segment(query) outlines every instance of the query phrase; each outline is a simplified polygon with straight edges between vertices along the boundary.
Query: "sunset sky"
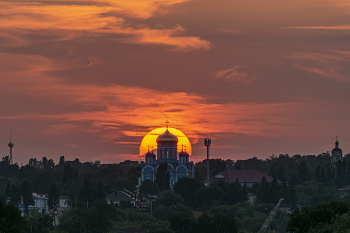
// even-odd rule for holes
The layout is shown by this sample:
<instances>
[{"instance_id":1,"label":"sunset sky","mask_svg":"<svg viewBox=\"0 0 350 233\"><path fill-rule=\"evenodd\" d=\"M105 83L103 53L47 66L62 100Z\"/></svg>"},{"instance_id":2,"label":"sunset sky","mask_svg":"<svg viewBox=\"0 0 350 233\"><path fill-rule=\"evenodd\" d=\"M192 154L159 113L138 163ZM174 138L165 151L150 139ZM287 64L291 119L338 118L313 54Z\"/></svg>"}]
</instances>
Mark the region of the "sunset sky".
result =
<instances>
[{"instance_id":1,"label":"sunset sky","mask_svg":"<svg viewBox=\"0 0 350 233\"><path fill-rule=\"evenodd\" d=\"M254 157L266 158L273 154L319 154L333 149L336 135L345 154L350 152L350 1L328 0L150 0L44 0L38 1L0 0L0 157L9 155L8 143L12 129L14 147L13 152L15 162L27 164L29 159L47 157L57 162L63 154L67 160L78 158L82 161L99 160L104 163L120 162L126 159L139 160L139 147L143 137L153 129L165 126L164 121L169 120L169 127L177 128L189 138L192 144L192 160L197 161L204 159L207 154L202 140L206 137L212 138L211 157L236 160Z\"/></svg>"}]
</instances>

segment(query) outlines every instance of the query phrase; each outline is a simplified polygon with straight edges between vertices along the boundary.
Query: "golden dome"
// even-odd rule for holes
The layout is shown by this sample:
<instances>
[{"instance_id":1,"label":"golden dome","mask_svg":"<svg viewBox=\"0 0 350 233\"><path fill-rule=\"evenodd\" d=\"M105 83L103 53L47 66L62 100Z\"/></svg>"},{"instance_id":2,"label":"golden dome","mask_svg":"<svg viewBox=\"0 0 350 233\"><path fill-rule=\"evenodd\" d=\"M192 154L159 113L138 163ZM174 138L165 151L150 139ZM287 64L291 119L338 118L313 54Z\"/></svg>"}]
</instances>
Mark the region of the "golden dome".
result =
<instances>
[{"instance_id":1,"label":"golden dome","mask_svg":"<svg viewBox=\"0 0 350 233\"><path fill-rule=\"evenodd\" d=\"M164 133L158 136L156 140L157 144L161 144L159 145L166 144L177 144L178 140L178 138L174 135L169 132L168 129Z\"/></svg>"}]
</instances>

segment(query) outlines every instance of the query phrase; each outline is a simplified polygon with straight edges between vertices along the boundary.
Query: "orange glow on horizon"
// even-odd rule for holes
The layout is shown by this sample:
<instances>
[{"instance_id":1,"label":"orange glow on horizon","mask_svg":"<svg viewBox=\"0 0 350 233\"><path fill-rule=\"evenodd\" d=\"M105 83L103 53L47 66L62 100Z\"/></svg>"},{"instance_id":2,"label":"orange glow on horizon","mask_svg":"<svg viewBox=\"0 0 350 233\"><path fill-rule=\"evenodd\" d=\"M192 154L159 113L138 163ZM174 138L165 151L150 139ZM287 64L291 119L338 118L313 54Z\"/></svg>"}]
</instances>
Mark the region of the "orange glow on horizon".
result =
<instances>
[{"instance_id":1,"label":"orange glow on horizon","mask_svg":"<svg viewBox=\"0 0 350 233\"><path fill-rule=\"evenodd\" d=\"M148 146L153 146L153 150L157 150L157 145L156 140L158 136L162 134L166 131L166 127L161 127L163 128L158 128L153 130L146 135L143 139L140 146L140 157L143 158L143 154L144 155L149 151ZM184 145L184 151L186 145L186 151L190 156L192 152L192 148L189 140L184 133L181 132L181 131L174 128L168 128L169 132L177 136L178 140L178 146L177 148L178 152L182 151L182 145Z\"/></svg>"}]
</instances>

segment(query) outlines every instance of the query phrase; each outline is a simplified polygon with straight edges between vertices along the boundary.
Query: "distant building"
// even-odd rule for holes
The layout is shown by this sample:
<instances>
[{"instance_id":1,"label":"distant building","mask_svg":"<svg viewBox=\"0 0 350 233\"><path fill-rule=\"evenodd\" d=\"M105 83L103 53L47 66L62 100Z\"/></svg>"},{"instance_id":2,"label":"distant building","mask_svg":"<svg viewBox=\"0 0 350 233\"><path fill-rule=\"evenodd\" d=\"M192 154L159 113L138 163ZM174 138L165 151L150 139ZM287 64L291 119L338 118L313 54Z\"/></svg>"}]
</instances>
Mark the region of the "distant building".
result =
<instances>
[{"instance_id":1,"label":"distant building","mask_svg":"<svg viewBox=\"0 0 350 233\"><path fill-rule=\"evenodd\" d=\"M335 148L332 150L331 155L331 163L332 165L336 165L339 160L342 161L342 151L339 147L338 137L337 136L335 144Z\"/></svg>"},{"instance_id":2,"label":"distant building","mask_svg":"<svg viewBox=\"0 0 350 233\"><path fill-rule=\"evenodd\" d=\"M33 193L32 195L35 203L32 207L32 205L28 206L28 210L31 211L35 211L42 214L47 214L48 212L48 196L45 194L41 194Z\"/></svg>"},{"instance_id":3,"label":"distant building","mask_svg":"<svg viewBox=\"0 0 350 233\"><path fill-rule=\"evenodd\" d=\"M59 199L59 205L63 210L70 207L69 202L70 201L68 197L66 196L60 196Z\"/></svg>"},{"instance_id":4,"label":"distant building","mask_svg":"<svg viewBox=\"0 0 350 233\"><path fill-rule=\"evenodd\" d=\"M166 132L158 136L156 141L157 143L157 156L152 152L146 153L145 158L145 162L141 162L141 181L148 179L152 180L154 182L156 177L157 169L161 162L167 162L168 167L167 170L170 175L170 188L173 188L174 184L182 177L194 178L195 175L194 170L194 165L192 161L189 161L189 153L182 151L178 154L177 148L178 138L174 135L170 133L167 128Z\"/></svg>"},{"instance_id":5,"label":"distant building","mask_svg":"<svg viewBox=\"0 0 350 233\"><path fill-rule=\"evenodd\" d=\"M346 196L344 195L349 194L350 185L349 185L342 187L337 190L340 192L341 196Z\"/></svg>"},{"instance_id":6,"label":"distant building","mask_svg":"<svg viewBox=\"0 0 350 233\"><path fill-rule=\"evenodd\" d=\"M114 205L119 204L121 200L125 200L129 201L135 206L136 201L137 201L134 196L133 193L125 191L115 191L105 196L105 199L109 205L112 202Z\"/></svg>"},{"instance_id":7,"label":"distant building","mask_svg":"<svg viewBox=\"0 0 350 233\"><path fill-rule=\"evenodd\" d=\"M247 188L248 188L252 187L254 183L259 184L262 180L265 175L266 182L272 182L273 178L264 173L261 172L256 170L226 170L228 171L221 172L214 176L208 179L211 184L213 182L222 180L228 183L235 183L238 178L238 183L243 187L245 183ZM207 179L203 180L203 183L207 186Z\"/></svg>"}]
</instances>

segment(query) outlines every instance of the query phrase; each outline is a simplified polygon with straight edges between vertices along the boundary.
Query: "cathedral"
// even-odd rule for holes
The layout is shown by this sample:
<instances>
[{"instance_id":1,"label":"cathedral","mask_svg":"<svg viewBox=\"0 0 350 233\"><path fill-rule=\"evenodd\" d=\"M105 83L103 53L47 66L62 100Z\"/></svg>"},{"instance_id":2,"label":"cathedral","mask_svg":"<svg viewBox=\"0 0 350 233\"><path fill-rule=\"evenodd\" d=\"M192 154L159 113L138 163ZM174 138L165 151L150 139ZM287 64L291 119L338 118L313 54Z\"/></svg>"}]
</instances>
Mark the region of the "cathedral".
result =
<instances>
[{"instance_id":1,"label":"cathedral","mask_svg":"<svg viewBox=\"0 0 350 233\"><path fill-rule=\"evenodd\" d=\"M182 177L194 178L194 163L189 161L189 154L185 151L184 153L183 148L179 154L177 150L178 139L176 136L169 132L167 127L165 132L157 137L156 141L157 145L156 154L152 151L145 154L145 161L141 163L141 181L148 179L152 180L154 182L159 164L162 162L167 162L167 170L170 175L170 188L173 188L174 184Z\"/></svg>"}]
</instances>

